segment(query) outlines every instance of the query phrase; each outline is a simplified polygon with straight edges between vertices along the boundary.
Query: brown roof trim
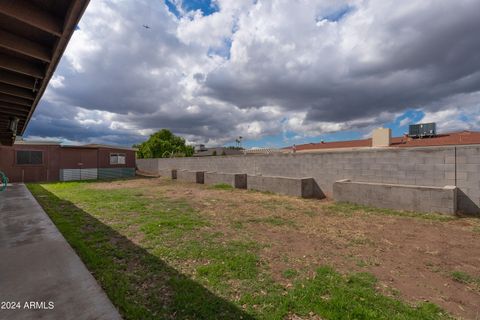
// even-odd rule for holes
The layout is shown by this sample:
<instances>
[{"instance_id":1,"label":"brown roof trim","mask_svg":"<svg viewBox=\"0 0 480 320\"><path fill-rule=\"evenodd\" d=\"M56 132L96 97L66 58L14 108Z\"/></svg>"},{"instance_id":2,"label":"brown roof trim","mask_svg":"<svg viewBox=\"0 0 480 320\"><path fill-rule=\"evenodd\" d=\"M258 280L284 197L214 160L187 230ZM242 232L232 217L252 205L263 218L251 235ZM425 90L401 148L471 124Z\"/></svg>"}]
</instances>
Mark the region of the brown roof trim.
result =
<instances>
[{"instance_id":1,"label":"brown roof trim","mask_svg":"<svg viewBox=\"0 0 480 320\"><path fill-rule=\"evenodd\" d=\"M388 148L402 148L425 147L441 146L464 145L471 145L480 144L480 132L472 131L459 131L457 132L453 132L442 134L438 134L437 136L426 138L418 138L414 139L409 137L393 137L391 140L391 144ZM367 139L342 141L303 144L295 146L297 152L306 152L319 150L336 149L368 148L372 146L371 138ZM292 150L293 146L285 148Z\"/></svg>"},{"instance_id":2,"label":"brown roof trim","mask_svg":"<svg viewBox=\"0 0 480 320\"><path fill-rule=\"evenodd\" d=\"M74 148L93 149L103 149L101 148L108 149L114 149L130 151L138 151L138 149L121 146L108 145L98 144L88 144L84 145L63 145L60 147L65 148Z\"/></svg>"}]
</instances>

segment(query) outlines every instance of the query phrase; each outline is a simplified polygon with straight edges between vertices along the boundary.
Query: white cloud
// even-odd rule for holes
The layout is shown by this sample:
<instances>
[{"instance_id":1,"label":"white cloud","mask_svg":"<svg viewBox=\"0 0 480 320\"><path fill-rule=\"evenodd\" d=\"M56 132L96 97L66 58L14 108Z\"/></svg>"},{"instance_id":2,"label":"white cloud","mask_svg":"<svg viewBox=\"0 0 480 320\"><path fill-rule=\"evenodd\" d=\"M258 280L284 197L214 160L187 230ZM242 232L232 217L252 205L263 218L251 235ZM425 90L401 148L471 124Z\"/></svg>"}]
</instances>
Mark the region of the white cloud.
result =
<instances>
[{"instance_id":1,"label":"white cloud","mask_svg":"<svg viewBox=\"0 0 480 320\"><path fill-rule=\"evenodd\" d=\"M35 116L38 121L31 124L31 133L37 135L57 135L73 140L100 140L128 144L144 139L146 134L162 128L169 128L191 141L221 144L239 135L254 139L289 131L300 137L314 136L341 130L357 130L365 132L393 120L409 107L426 111L425 119L437 119L441 126L477 128L479 119L480 61L475 53L480 50L480 39L473 30L480 29L480 2L473 0L436 0L419 1L351 0L251 1L219 0L215 2L220 11L204 17L200 11L182 12L180 18L170 14L163 2L143 0L134 2L97 0L91 2L75 34ZM340 8L346 8L350 11L337 22L323 19ZM182 1L173 1L182 9Z\"/></svg>"}]
</instances>

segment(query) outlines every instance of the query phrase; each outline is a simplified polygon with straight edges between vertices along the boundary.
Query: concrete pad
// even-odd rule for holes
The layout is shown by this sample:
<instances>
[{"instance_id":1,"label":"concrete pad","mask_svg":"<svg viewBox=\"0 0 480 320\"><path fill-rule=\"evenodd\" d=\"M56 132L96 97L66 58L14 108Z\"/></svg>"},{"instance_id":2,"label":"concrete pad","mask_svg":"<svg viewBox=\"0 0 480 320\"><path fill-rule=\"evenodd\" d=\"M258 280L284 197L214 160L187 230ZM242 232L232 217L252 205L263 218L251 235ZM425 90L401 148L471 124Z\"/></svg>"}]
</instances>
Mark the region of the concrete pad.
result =
<instances>
[{"instance_id":1,"label":"concrete pad","mask_svg":"<svg viewBox=\"0 0 480 320\"><path fill-rule=\"evenodd\" d=\"M246 189L247 187L247 175L240 173L229 173L209 172L205 172L204 177L204 183L208 185L225 184L230 185L235 188Z\"/></svg>"},{"instance_id":2,"label":"concrete pad","mask_svg":"<svg viewBox=\"0 0 480 320\"><path fill-rule=\"evenodd\" d=\"M299 178L271 176L247 175L247 188L253 190L264 191L288 195L306 198L323 198L324 196L313 178Z\"/></svg>"},{"instance_id":3,"label":"concrete pad","mask_svg":"<svg viewBox=\"0 0 480 320\"><path fill-rule=\"evenodd\" d=\"M176 174L177 176L177 180L179 181L195 183L203 184L204 182L204 175L205 171L201 171L181 170L177 170Z\"/></svg>"},{"instance_id":4,"label":"concrete pad","mask_svg":"<svg viewBox=\"0 0 480 320\"><path fill-rule=\"evenodd\" d=\"M0 319L50 319L54 320L85 319L121 319L120 315L96 281L76 254L31 194L23 184L14 184L4 192L0 192L0 302L19 302L21 307L14 309L0 309ZM33 309L25 308L26 303L28 307L33 302Z\"/></svg>"},{"instance_id":5,"label":"concrete pad","mask_svg":"<svg viewBox=\"0 0 480 320\"><path fill-rule=\"evenodd\" d=\"M333 195L335 200L341 202L346 202L365 205L382 208L420 212L432 212L453 215L456 213L457 201L457 188L453 186L438 187L410 185L379 183L356 182L348 180L341 180L334 183L333 190Z\"/></svg>"}]
</instances>

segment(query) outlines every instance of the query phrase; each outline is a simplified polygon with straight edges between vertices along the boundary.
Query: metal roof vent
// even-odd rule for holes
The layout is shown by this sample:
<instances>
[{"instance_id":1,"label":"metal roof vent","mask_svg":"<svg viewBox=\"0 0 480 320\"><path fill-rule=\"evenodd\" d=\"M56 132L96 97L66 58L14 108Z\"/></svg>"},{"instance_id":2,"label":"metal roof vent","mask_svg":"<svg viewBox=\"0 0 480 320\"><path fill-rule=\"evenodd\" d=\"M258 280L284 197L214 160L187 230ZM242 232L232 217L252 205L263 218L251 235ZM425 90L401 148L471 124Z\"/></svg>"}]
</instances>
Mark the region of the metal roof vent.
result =
<instances>
[{"instance_id":1,"label":"metal roof vent","mask_svg":"<svg viewBox=\"0 0 480 320\"><path fill-rule=\"evenodd\" d=\"M422 124L418 124L410 125L409 128L409 137L416 138L420 138L431 137L436 136L436 123L426 123Z\"/></svg>"}]
</instances>

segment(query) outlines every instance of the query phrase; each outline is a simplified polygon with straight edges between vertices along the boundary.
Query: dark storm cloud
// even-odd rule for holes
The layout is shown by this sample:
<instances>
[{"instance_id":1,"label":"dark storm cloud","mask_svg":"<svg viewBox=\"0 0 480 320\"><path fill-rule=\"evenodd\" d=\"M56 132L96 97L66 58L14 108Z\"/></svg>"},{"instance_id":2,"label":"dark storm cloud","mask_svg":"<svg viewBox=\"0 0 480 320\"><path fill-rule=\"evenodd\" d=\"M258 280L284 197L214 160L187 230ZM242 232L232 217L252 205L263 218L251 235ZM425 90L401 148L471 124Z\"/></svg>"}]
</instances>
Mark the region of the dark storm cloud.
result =
<instances>
[{"instance_id":1,"label":"dark storm cloud","mask_svg":"<svg viewBox=\"0 0 480 320\"><path fill-rule=\"evenodd\" d=\"M337 64L323 66L320 70L313 62L306 71L300 63L298 68L286 68L287 63L300 58L305 52L295 51L289 56L278 57L275 53L284 44L289 42L313 49L318 48L308 42L323 41L328 35L322 34L318 37L309 28L305 28L305 34L313 37L288 38L279 33L271 35L276 41L252 41L241 46L249 61L241 65L243 69L251 71L246 74L235 72L235 62L230 62L208 75L206 83L208 94L241 107L258 106L268 104L277 104L287 110L308 111L308 121L342 122L375 115L381 112L398 112L413 107L423 107L433 102L452 95L480 90L480 38L475 30L480 30L480 1L446 2L435 4L419 5L418 10L399 15L391 11L376 11L371 8L357 8L357 12L349 15L341 24L336 24L336 28L343 31L342 38L336 39L363 42L374 58L363 60L362 51L358 52L354 48L346 54L334 46L327 52L320 50L322 57L338 55ZM354 22L366 13L372 14L373 22L367 25ZM368 32L364 33L349 29L354 28L369 28ZM396 9L400 11L403 4L399 4ZM355 38L365 35L365 39ZM377 2L371 1L371 7Z\"/></svg>"},{"instance_id":2,"label":"dark storm cloud","mask_svg":"<svg viewBox=\"0 0 480 320\"><path fill-rule=\"evenodd\" d=\"M380 125L408 108L423 108L432 119L441 119L445 109L454 110L460 118L463 101L468 98L468 106L477 106L480 87L480 36L479 1L405 1L400 4L393 1L311 1L303 2L281 1L218 1L219 11L207 16L182 11L182 15L174 16L162 1L92 1L89 6L28 129L31 136L57 137L74 141L99 141L128 145L144 140L150 133L165 127L196 142L222 143L240 135L252 138L276 134L285 130L314 135L336 130L357 129L367 130L373 126ZM341 19L321 19L336 9L345 7L350 9ZM468 121L476 121L477 111L468 113ZM219 55L211 54L216 50L230 53Z\"/></svg>"}]
</instances>

